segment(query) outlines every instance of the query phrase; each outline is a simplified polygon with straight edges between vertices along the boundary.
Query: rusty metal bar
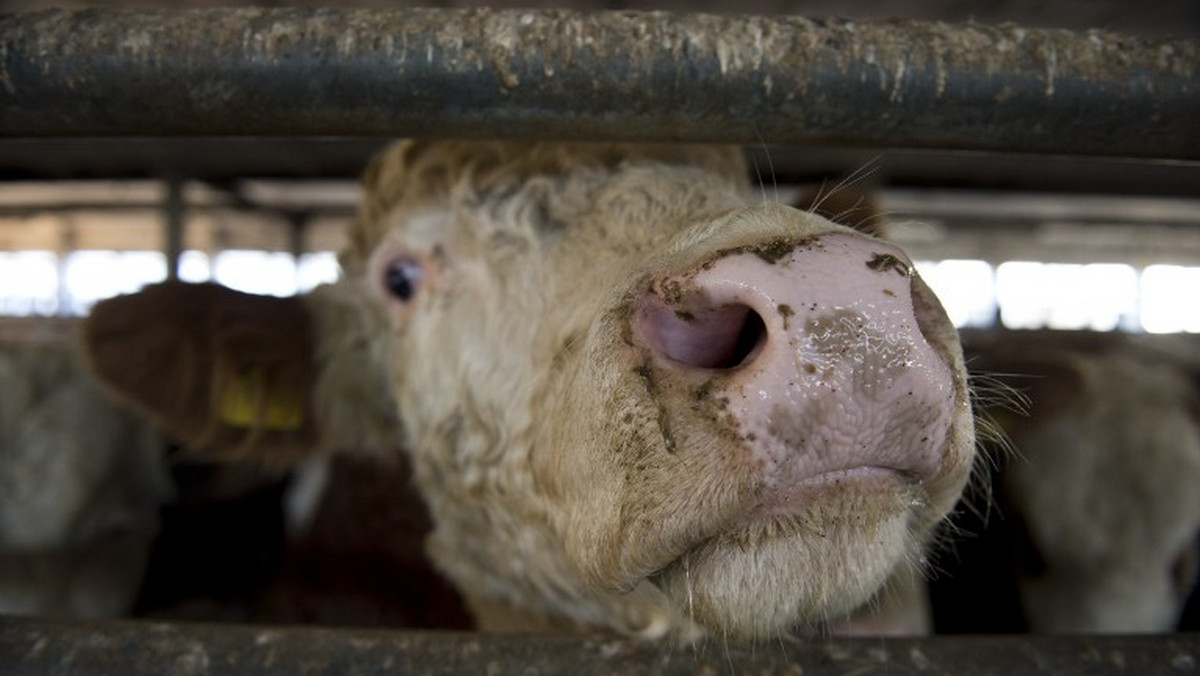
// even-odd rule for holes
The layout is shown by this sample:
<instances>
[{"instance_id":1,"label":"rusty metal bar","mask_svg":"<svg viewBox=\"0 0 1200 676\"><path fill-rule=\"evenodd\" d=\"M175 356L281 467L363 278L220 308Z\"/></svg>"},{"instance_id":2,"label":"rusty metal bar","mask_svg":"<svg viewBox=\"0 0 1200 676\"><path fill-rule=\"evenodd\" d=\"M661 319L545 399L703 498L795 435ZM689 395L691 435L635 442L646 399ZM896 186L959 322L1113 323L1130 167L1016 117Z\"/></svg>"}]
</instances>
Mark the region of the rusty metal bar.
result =
<instances>
[{"instance_id":1,"label":"rusty metal bar","mask_svg":"<svg viewBox=\"0 0 1200 676\"><path fill-rule=\"evenodd\" d=\"M753 647L728 646L718 640L696 646L604 636L540 635L535 636L347 629L123 622L86 622L0 618L0 664L8 675L171 674L205 675L334 674L357 676L381 674L516 673L627 674L631 673L682 674L848 674L903 673L938 674L1144 674L1195 673L1200 666L1200 634L1119 637L1058 637L1004 636L907 639L821 639L784 641Z\"/></svg>"},{"instance_id":2,"label":"rusty metal bar","mask_svg":"<svg viewBox=\"0 0 1200 676\"><path fill-rule=\"evenodd\" d=\"M863 23L841 20L638 12L610 12L381 9L233 9L134 11L109 10L54 11L0 16L0 137L37 136L295 135L432 136L711 141L991 150L1200 160L1200 52L1196 43L1182 40L1147 40L1100 31L1079 32L908 21Z\"/></svg>"}]
</instances>

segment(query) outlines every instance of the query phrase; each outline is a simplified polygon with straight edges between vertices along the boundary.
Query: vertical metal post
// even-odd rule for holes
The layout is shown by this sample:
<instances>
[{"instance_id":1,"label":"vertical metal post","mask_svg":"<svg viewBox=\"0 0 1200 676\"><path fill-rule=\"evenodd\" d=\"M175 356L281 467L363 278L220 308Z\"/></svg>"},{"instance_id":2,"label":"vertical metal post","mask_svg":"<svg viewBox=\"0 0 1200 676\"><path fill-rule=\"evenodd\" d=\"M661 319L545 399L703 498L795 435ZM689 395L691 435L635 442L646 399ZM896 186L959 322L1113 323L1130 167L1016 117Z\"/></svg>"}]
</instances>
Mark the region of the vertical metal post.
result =
<instances>
[{"instance_id":1,"label":"vertical metal post","mask_svg":"<svg viewBox=\"0 0 1200 676\"><path fill-rule=\"evenodd\" d=\"M59 235L56 247L56 287L57 307L55 312L56 316L66 316L72 314L74 298L69 287L66 282L67 264L67 259L77 248L78 238L75 221L71 217L63 215L59 219Z\"/></svg>"},{"instance_id":2,"label":"vertical metal post","mask_svg":"<svg viewBox=\"0 0 1200 676\"><path fill-rule=\"evenodd\" d=\"M180 260L183 250L185 207L183 196L183 182L176 175L166 179L166 195L164 205L164 250L167 260L167 280L172 281L178 281Z\"/></svg>"},{"instance_id":3,"label":"vertical metal post","mask_svg":"<svg viewBox=\"0 0 1200 676\"><path fill-rule=\"evenodd\" d=\"M300 264L302 255L306 252L306 242L307 226L310 221L309 214L305 212L288 212L286 216L289 228L288 232L290 253L293 257L294 265L294 284L298 294L301 280Z\"/></svg>"}]
</instances>

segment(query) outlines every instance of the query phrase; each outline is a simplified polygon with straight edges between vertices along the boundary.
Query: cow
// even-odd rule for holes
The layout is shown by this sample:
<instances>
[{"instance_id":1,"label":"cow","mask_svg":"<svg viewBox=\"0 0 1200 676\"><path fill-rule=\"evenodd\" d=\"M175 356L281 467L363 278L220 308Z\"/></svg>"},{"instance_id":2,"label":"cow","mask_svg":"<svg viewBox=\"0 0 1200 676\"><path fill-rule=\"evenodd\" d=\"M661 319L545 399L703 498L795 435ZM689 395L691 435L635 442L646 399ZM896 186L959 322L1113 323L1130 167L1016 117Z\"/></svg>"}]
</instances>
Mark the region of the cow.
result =
<instances>
[{"instance_id":1,"label":"cow","mask_svg":"<svg viewBox=\"0 0 1200 676\"><path fill-rule=\"evenodd\" d=\"M154 538L159 530L159 508L173 496L163 452L167 441L153 427L109 398L82 367L75 345L67 339L42 344L14 341L0 350L0 613L94 619L125 616L133 609Z\"/></svg>"},{"instance_id":2,"label":"cow","mask_svg":"<svg viewBox=\"0 0 1200 676\"><path fill-rule=\"evenodd\" d=\"M364 199L342 258L342 279L300 298L253 297L210 285L165 284L98 304L84 327L90 365L111 391L192 446L281 464L337 450L404 449L433 524L425 545L433 563L458 589L482 630L608 629L645 637L710 635L748 642L835 625L923 566L923 549L968 482L975 455L970 397L958 337L937 300L899 248L804 211L759 200L739 148L718 146L403 140L381 153L366 171Z\"/></svg>"},{"instance_id":3,"label":"cow","mask_svg":"<svg viewBox=\"0 0 1200 676\"><path fill-rule=\"evenodd\" d=\"M1172 631L1177 626L1188 598L1195 588L1200 551L1200 399L1188 372L1196 366L1169 350L1118 336L1045 332L970 341L974 364L993 373L1025 397L1029 408L1022 414L998 413L1015 452L1004 463L996 486L1003 518L1012 523L1018 584L1023 614L1031 630L1043 633L1134 633Z\"/></svg>"}]
</instances>

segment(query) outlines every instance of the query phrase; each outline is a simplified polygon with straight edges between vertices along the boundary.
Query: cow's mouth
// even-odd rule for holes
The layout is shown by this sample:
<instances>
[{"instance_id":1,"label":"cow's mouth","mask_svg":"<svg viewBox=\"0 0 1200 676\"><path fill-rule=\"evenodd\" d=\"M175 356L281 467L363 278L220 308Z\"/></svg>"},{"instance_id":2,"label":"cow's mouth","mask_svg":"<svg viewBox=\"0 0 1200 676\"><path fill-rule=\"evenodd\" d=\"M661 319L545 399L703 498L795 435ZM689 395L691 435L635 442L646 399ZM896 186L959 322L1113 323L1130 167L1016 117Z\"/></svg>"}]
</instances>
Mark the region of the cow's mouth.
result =
<instances>
[{"instance_id":1,"label":"cow's mouth","mask_svg":"<svg viewBox=\"0 0 1200 676\"><path fill-rule=\"evenodd\" d=\"M813 502L827 498L833 492L857 492L864 493L903 490L903 484L915 482L911 472L887 466L873 465L859 465L849 467L825 470L787 485L766 487L756 503L735 525L740 528L752 527L756 524L789 519L808 511Z\"/></svg>"},{"instance_id":2,"label":"cow's mouth","mask_svg":"<svg viewBox=\"0 0 1200 676\"><path fill-rule=\"evenodd\" d=\"M740 509L732 510L720 524L713 523L712 530L697 537L666 556L663 567L649 576L652 580L667 570L697 557L700 553L724 547L736 547L744 552L772 540L813 536L827 538L836 531L841 541L873 536L881 520L901 518L906 521L906 513L924 508L926 503L921 482L908 471L877 465L858 465L821 471L786 486L764 486L762 491Z\"/></svg>"},{"instance_id":3,"label":"cow's mouth","mask_svg":"<svg viewBox=\"0 0 1200 676\"><path fill-rule=\"evenodd\" d=\"M902 472L880 466L862 466L823 472L782 493L775 493L740 514L718 533L693 542L647 579L671 599L678 612L721 634L754 640L805 626L816 626L866 603L915 546L912 515L921 508L921 486Z\"/></svg>"},{"instance_id":4,"label":"cow's mouth","mask_svg":"<svg viewBox=\"0 0 1200 676\"><path fill-rule=\"evenodd\" d=\"M861 529L868 534L875 530L880 519L893 518L923 507L926 503L921 482L908 471L885 466L865 464L819 471L810 476L781 485L766 485L753 500L714 534L696 543L689 551L704 547L715 541L723 541L741 546L758 546L765 540L792 536L799 533L827 537L831 531L841 531L843 539L856 537L854 530Z\"/></svg>"}]
</instances>

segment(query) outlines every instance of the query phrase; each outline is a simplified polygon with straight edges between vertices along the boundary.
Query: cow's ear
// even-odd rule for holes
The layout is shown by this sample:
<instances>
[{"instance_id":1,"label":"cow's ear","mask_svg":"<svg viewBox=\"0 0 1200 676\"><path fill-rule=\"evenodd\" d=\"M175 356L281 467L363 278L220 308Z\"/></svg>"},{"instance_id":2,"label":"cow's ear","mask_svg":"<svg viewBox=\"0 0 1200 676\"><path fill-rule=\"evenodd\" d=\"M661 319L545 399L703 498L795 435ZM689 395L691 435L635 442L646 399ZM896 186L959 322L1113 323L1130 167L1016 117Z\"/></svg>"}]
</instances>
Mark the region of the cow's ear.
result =
<instances>
[{"instance_id":1,"label":"cow's ear","mask_svg":"<svg viewBox=\"0 0 1200 676\"><path fill-rule=\"evenodd\" d=\"M300 298L281 298L246 294L215 285L169 282L98 303L83 324L84 351L91 370L113 395L152 419L189 448L217 457L252 457L267 461L291 462L314 449L315 433L311 409L314 378L312 329L306 306Z\"/></svg>"},{"instance_id":2,"label":"cow's ear","mask_svg":"<svg viewBox=\"0 0 1200 676\"><path fill-rule=\"evenodd\" d=\"M869 191L855 187L838 185L831 188L825 187L811 188L803 192L795 203L796 208L819 215L835 223L853 228L869 235L880 236L884 235L885 216L878 202Z\"/></svg>"}]
</instances>

